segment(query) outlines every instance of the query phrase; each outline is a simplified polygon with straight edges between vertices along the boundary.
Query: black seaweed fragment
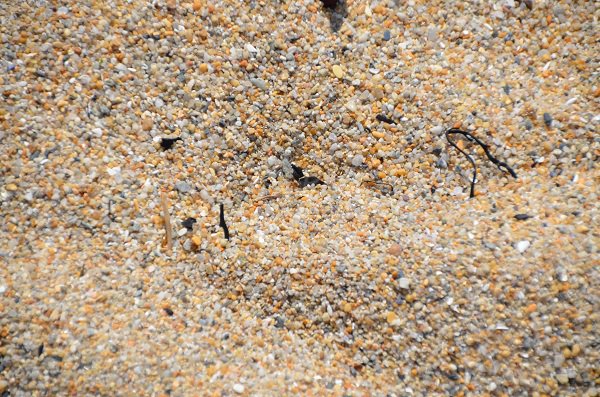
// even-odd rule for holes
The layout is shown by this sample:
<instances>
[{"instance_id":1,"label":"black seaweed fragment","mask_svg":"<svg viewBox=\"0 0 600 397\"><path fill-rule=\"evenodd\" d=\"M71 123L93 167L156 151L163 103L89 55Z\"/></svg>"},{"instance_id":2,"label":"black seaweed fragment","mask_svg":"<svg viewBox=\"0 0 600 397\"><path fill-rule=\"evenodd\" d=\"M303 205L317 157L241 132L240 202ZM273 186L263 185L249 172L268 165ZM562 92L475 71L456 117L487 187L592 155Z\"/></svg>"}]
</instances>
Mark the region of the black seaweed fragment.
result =
<instances>
[{"instance_id":1,"label":"black seaweed fragment","mask_svg":"<svg viewBox=\"0 0 600 397\"><path fill-rule=\"evenodd\" d=\"M316 177L312 176L305 176L301 168L293 164L291 164L293 171L293 177L299 184L301 188L311 185L325 185L325 183L320 179Z\"/></svg>"},{"instance_id":2,"label":"black seaweed fragment","mask_svg":"<svg viewBox=\"0 0 600 397\"><path fill-rule=\"evenodd\" d=\"M189 217L182 222L182 226L186 228L187 230L192 231L194 225L197 221L196 219L192 217Z\"/></svg>"},{"instance_id":3,"label":"black seaweed fragment","mask_svg":"<svg viewBox=\"0 0 600 397\"><path fill-rule=\"evenodd\" d=\"M229 229L228 228L225 221L224 214L224 206L221 202L220 207L220 221L219 226L223 228L224 233L224 237L228 240L230 239Z\"/></svg>"},{"instance_id":4,"label":"black seaweed fragment","mask_svg":"<svg viewBox=\"0 0 600 397\"><path fill-rule=\"evenodd\" d=\"M303 172L301 168L293 164L291 164L291 166L293 170L293 176L296 181L298 181L304 177L304 176Z\"/></svg>"},{"instance_id":5,"label":"black seaweed fragment","mask_svg":"<svg viewBox=\"0 0 600 397\"><path fill-rule=\"evenodd\" d=\"M309 177L302 177L299 181L300 187L305 187L311 185L326 185L323 181L316 177L312 176L307 176Z\"/></svg>"},{"instance_id":6,"label":"black seaweed fragment","mask_svg":"<svg viewBox=\"0 0 600 397\"><path fill-rule=\"evenodd\" d=\"M449 143L467 158L467 159L472 165L474 170L470 190L470 198L476 196L474 192L477 174L477 168L474 159L461 149L450 139L450 135L455 134L463 135L468 141L475 143L481 147L489 160L497 166L501 171L509 173L513 178L517 178L517 176L513 169L507 164L496 159L489 151L489 146L485 144L470 133L459 129L452 128L446 131L445 135Z\"/></svg>"},{"instance_id":7,"label":"black seaweed fragment","mask_svg":"<svg viewBox=\"0 0 600 397\"><path fill-rule=\"evenodd\" d=\"M394 125L397 124L395 121L389 118L382 114L378 114L376 117L377 120L382 122Z\"/></svg>"},{"instance_id":8,"label":"black seaweed fragment","mask_svg":"<svg viewBox=\"0 0 600 397\"><path fill-rule=\"evenodd\" d=\"M513 217L516 219L521 221L522 220L526 220L532 218L533 218L533 216L528 214L517 214Z\"/></svg>"},{"instance_id":9,"label":"black seaweed fragment","mask_svg":"<svg viewBox=\"0 0 600 397\"><path fill-rule=\"evenodd\" d=\"M176 141L182 140L182 138L181 137L178 137L174 138L162 138L160 144L163 149L166 150L170 149Z\"/></svg>"}]
</instances>

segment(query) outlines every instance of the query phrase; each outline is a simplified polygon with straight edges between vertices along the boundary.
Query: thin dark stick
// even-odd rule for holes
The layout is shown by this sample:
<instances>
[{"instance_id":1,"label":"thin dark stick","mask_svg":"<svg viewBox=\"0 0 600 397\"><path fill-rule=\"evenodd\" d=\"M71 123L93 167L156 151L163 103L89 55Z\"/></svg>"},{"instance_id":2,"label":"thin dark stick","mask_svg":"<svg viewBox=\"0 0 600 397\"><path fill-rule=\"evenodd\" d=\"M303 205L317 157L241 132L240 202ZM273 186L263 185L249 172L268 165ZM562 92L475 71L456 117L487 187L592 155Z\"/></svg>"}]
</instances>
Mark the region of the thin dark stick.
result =
<instances>
[{"instance_id":1,"label":"thin dark stick","mask_svg":"<svg viewBox=\"0 0 600 397\"><path fill-rule=\"evenodd\" d=\"M452 128L446 131L445 135L449 143L467 158L467 159L472 165L474 170L470 188L470 198L475 197L475 192L474 192L477 175L477 168L474 160L465 152L456 145L450 138L450 134L459 134L464 136L471 142L478 144L484 151L489 161L496 165L501 171L510 173L513 178L517 178L517 175L513 169L507 164L495 158L489 151L489 146L485 144L470 133L459 129Z\"/></svg>"},{"instance_id":2,"label":"thin dark stick","mask_svg":"<svg viewBox=\"0 0 600 397\"><path fill-rule=\"evenodd\" d=\"M389 118L382 114L378 114L376 117L377 120L382 122L394 125L397 123L395 121Z\"/></svg>"},{"instance_id":3,"label":"thin dark stick","mask_svg":"<svg viewBox=\"0 0 600 397\"><path fill-rule=\"evenodd\" d=\"M228 240L230 239L230 236L228 228L225 221L224 214L224 206L221 202L220 207L220 222L219 226L223 228L224 233L224 237Z\"/></svg>"}]
</instances>

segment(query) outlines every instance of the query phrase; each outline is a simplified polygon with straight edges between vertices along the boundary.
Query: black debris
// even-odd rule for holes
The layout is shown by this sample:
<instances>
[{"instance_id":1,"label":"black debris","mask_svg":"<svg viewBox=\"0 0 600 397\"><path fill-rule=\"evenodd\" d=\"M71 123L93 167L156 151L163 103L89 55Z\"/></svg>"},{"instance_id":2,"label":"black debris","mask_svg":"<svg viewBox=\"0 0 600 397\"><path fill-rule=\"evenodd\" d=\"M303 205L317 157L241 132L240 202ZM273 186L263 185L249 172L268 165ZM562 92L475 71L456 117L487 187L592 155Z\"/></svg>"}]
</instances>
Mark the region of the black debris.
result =
<instances>
[{"instance_id":1,"label":"black debris","mask_svg":"<svg viewBox=\"0 0 600 397\"><path fill-rule=\"evenodd\" d=\"M41 344L38 348L38 352L37 350L38 356L41 356L43 354L44 350L44 344Z\"/></svg>"},{"instance_id":2,"label":"black debris","mask_svg":"<svg viewBox=\"0 0 600 397\"><path fill-rule=\"evenodd\" d=\"M309 177L304 177L300 178L299 183L301 188L303 188L310 185L326 185L323 181L316 177L312 176L307 176Z\"/></svg>"},{"instance_id":3,"label":"black debris","mask_svg":"<svg viewBox=\"0 0 600 397\"><path fill-rule=\"evenodd\" d=\"M192 231L194 225L197 221L196 219L192 217L189 217L182 222L182 226L186 228L187 230Z\"/></svg>"},{"instance_id":4,"label":"black debris","mask_svg":"<svg viewBox=\"0 0 600 397\"><path fill-rule=\"evenodd\" d=\"M382 114L378 114L376 117L377 120L382 122L395 125L396 124L398 124L395 121L389 118Z\"/></svg>"},{"instance_id":5,"label":"black debris","mask_svg":"<svg viewBox=\"0 0 600 397\"><path fill-rule=\"evenodd\" d=\"M433 154L436 156L440 156L441 152L442 154L442 150L441 148L437 148L433 150L432 153Z\"/></svg>"},{"instance_id":6,"label":"black debris","mask_svg":"<svg viewBox=\"0 0 600 397\"><path fill-rule=\"evenodd\" d=\"M291 164L293 171L293 177L299 184L301 188L311 185L326 185L323 181L316 177L312 176L305 176L301 168L293 164Z\"/></svg>"},{"instance_id":7,"label":"black debris","mask_svg":"<svg viewBox=\"0 0 600 397\"><path fill-rule=\"evenodd\" d=\"M325 7L328 8L333 9L337 6L338 2L338 0L321 0Z\"/></svg>"},{"instance_id":8,"label":"black debris","mask_svg":"<svg viewBox=\"0 0 600 397\"><path fill-rule=\"evenodd\" d=\"M221 202L220 207L220 222L219 226L223 228L224 233L224 237L228 240L230 239L229 229L228 228L225 221L224 214L224 206Z\"/></svg>"},{"instance_id":9,"label":"black debris","mask_svg":"<svg viewBox=\"0 0 600 397\"><path fill-rule=\"evenodd\" d=\"M168 316L173 316L174 313L172 309L168 308L164 308L164 310Z\"/></svg>"},{"instance_id":10,"label":"black debris","mask_svg":"<svg viewBox=\"0 0 600 397\"><path fill-rule=\"evenodd\" d=\"M468 141L475 143L481 147L489 160L497 166L501 171L508 172L513 178L517 178L517 176L513 169L504 162L498 160L489 152L489 146L485 144L477 138L468 132L453 128L446 131L445 135L449 143L467 158L467 159L472 165L474 170L470 190L470 198L475 197L475 186L477 175L477 168L474 159L461 149L450 139L450 135L455 134L463 135Z\"/></svg>"},{"instance_id":11,"label":"black debris","mask_svg":"<svg viewBox=\"0 0 600 397\"><path fill-rule=\"evenodd\" d=\"M528 214L517 214L513 217L516 219L521 221L522 220L526 220L534 217Z\"/></svg>"},{"instance_id":12,"label":"black debris","mask_svg":"<svg viewBox=\"0 0 600 397\"><path fill-rule=\"evenodd\" d=\"M291 164L291 166L293 170L293 176L296 181L298 181L304 177L304 176L303 172L301 168L293 164Z\"/></svg>"},{"instance_id":13,"label":"black debris","mask_svg":"<svg viewBox=\"0 0 600 397\"><path fill-rule=\"evenodd\" d=\"M176 141L182 140L182 138L181 137L178 137L174 138L162 138L160 144L163 149L166 150L170 149Z\"/></svg>"}]
</instances>

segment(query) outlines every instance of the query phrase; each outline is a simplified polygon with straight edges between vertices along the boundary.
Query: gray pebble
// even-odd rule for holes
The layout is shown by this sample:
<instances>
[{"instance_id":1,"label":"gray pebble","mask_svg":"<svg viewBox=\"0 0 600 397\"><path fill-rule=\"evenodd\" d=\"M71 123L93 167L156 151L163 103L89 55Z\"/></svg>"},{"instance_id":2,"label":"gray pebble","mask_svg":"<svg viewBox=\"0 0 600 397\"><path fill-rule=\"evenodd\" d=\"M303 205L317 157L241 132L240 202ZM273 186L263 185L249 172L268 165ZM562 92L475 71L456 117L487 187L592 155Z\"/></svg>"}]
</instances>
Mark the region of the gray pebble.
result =
<instances>
[{"instance_id":1,"label":"gray pebble","mask_svg":"<svg viewBox=\"0 0 600 397\"><path fill-rule=\"evenodd\" d=\"M177 181L175 185L175 187L179 192L184 193L188 193L190 190L191 192L191 187L188 183L181 181Z\"/></svg>"}]
</instances>

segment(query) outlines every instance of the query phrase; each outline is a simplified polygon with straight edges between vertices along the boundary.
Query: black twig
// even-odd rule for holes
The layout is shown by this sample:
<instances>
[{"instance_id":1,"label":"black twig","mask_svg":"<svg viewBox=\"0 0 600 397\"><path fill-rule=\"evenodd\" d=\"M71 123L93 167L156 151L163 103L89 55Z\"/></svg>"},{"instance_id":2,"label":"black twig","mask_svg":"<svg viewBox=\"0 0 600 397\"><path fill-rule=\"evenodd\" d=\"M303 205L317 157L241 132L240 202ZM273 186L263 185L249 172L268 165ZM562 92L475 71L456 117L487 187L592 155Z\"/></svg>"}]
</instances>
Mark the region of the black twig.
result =
<instances>
[{"instance_id":1,"label":"black twig","mask_svg":"<svg viewBox=\"0 0 600 397\"><path fill-rule=\"evenodd\" d=\"M229 229L228 228L225 221L224 214L224 206L221 202L220 207L220 222L219 226L223 228L224 233L224 237L228 240L230 239Z\"/></svg>"},{"instance_id":2,"label":"black twig","mask_svg":"<svg viewBox=\"0 0 600 397\"><path fill-rule=\"evenodd\" d=\"M507 164L495 158L489 151L489 146L485 144L470 133L459 129L452 128L446 131L445 135L450 145L457 149L461 153L463 154L472 165L474 170L470 188L470 198L475 197L475 192L474 192L477 175L477 169L474 159L461 149L450 139L450 135L455 134L463 135L466 139L479 145L484 151L489 161L496 165L501 171L509 173L513 178L517 178L517 175L513 169Z\"/></svg>"},{"instance_id":3,"label":"black twig","mask_svg":"<svg viewBox=\"0 0 600 397\"><path fill-rule=\"evenodd\" d=\"M382 114L378 114L376 117L377 120L382 122L395 125L396 124L398 124L395 121L390 118L389 118Z\"/></svg>"}]
</instances>

